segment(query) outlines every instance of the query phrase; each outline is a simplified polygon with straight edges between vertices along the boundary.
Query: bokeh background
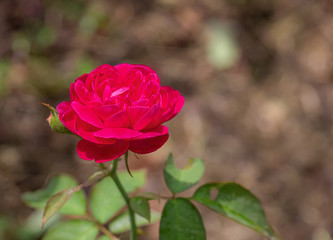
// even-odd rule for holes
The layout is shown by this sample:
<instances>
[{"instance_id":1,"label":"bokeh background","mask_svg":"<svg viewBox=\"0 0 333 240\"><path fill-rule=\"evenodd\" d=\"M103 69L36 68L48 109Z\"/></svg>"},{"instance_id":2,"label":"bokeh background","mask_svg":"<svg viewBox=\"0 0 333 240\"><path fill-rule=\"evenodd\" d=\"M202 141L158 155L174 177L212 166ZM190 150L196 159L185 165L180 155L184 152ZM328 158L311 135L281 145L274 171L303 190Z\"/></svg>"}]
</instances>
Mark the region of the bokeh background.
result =
<instances>
[{"instance_id":1,"label":"bokeh background","mask_svg":"<svg viewBox=\"0 0 333 240\"><path fill-rule=\"evenodd\" d=\"M144 190L168 193L162 181L162 166L169 152L174 152L178 167L183 167L189 157L199 157L205 160L206 170L202 183L210 181L236 181L249 189L259 197L274 228L283 239L298 240L332 240L333 229L333 3L328 0L283 0L277 1L255 0L180 0L117 0L71 1L49 0L0 0L0 239L9 240L36 239L20 233L20 229L34 228L31 215L33 211L22 203L20 196L22 192L35 190L45 185L50 177L62 172L72 174L81 182L94 172L95 164L78 159L75 150L77 139L72 136L61 136L52 132L45 120L50 113L40 103L45 102L54 106L69 98L68 89L71 82L82 73L89 72L100 64L136 63L149 65L157 72L163 85L169 85L177 89L185 96L186 102L182 112L169 123L171 137L167 144L154 154L135 156L131 155L130 164L132 168L147 167L150 180ZM200 207L207 231L207 240L240 240L265 239L257 233ZM151 240L158 239L158 224L146 229L141 239Z\"/></svg>"}]
</instances>

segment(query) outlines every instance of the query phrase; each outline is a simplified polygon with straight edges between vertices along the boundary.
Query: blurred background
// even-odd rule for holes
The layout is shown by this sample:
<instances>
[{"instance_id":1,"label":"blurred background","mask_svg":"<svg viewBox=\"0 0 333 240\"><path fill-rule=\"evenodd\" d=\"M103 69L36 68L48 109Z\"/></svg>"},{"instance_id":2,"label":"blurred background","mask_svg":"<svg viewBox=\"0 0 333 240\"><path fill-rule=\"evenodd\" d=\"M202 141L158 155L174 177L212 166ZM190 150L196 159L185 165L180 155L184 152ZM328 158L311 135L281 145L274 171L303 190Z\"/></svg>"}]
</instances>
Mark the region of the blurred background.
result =
<instances>
[{"instance_id":1,"label":"blurred background","mask_svg":"<svg viewBox=\"0 0 333 240\"><path fill-rule=\"evenodd\" d=\"M333 232L333 7L332 1L298 0L291 1L239 0L161 0L123 1L100 0L61 1L57 0L0 0L0 239L8 240L39 239L29 232L36 232L33 211L21 201L21 194L44 186L50 177L62 172L72 174L81 182L96 169L95 164L78 159L75 151L76 137L53 134L45 120L50 112L39 103L44 102L54 105L69 99L69 85L79 76L102 64L136 63L149 65L157 72L163 85L169 85L180 91L186 100L184 108L178 116L167 124L170 129L170 138L166 145L155 153L137 157L130 155L130 167L135 168L148 168L149 182L144 190L168 193L162 181L162 166L169 152L173 152L178 166L183 167L190 156L205 159L206 169L202 183L210 181L236 181L250 190L261 200L269 220L282 239L298 240L332 240ZM199 207L204 219L208 240L248 240L265 238L252 231L203 208ZM158 223L146 229L141 239L158 240ZM158 202L152 207L161 208ZM183 194L189 197L190 191Z\"/></svg>"}]
</instances>

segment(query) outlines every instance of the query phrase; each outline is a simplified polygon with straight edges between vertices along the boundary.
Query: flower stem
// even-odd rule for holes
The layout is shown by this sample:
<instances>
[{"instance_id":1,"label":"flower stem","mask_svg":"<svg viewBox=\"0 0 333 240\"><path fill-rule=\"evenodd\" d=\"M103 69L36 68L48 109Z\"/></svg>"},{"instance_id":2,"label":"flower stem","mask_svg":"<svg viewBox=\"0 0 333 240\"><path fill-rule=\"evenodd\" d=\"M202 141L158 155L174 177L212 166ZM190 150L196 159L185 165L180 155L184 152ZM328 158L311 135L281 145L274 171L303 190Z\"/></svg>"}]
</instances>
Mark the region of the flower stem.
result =
<instances>
[{"instance_id":1,"label":"flower stem","mask_svg":"<svg viewBox=\"0 0 333 240\"><path fill-rule=\"evenodd\" d=\"M127 194L123 186L120 181L116 172L118 161L118 159L114 159L116 160L113 160L113 166L111 171L109 175L111 176L120 192L122 196L126 203L128 209L131 227L130 240L136 240L137 238L137 233L136 224L135 220L134 213L130 205L130 199Z\"/></svg>"}]
</instances>

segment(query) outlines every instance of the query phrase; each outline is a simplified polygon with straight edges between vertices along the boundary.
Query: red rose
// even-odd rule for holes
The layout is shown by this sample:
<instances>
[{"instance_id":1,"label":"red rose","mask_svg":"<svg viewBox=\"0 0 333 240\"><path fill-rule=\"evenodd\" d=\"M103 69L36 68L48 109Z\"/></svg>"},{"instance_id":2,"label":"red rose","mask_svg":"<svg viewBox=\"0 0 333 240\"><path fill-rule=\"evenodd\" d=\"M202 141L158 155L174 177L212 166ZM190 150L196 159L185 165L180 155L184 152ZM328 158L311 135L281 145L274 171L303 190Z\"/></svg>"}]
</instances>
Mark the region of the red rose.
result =
<instances>
[{"instance_id":1,"label":"red rose","mask_svg":"<svg viewBox=\"0 0 333 240\"><path fill-rule=\"evenodd\" d=\"M94 70L90 74L85 74L75 80L70 87L70 101L60 103L57 107L60 121L72 132L82 138L77 145L77 152L80 158L87 160L94 160L98 162L110 161L122 155L128 150L138 153L149 153L154 151L161 147L168 139L168 128L161 124L173 118L181 109L184 103L184 99L179 92L170 87L160 86L160 81L156 73L149 67L142 65L119 64L115 66L103 65Z\"/></svg>"}]
</instances>

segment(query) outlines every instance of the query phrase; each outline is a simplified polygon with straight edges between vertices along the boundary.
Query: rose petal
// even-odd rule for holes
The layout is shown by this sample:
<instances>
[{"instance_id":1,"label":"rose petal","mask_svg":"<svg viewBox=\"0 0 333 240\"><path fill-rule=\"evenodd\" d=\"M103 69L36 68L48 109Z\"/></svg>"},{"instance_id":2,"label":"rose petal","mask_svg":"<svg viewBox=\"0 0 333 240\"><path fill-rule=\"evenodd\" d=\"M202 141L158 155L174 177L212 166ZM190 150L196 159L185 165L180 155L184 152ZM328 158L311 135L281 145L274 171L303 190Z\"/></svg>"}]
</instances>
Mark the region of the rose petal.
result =
<instances>
[{"instance_id":1,"label":"rose petal","mask_svg":"<svg viewBox=\"0 0 333 240\"><path fill-rule=\"evenodd\" d=\"M155 74L157 78L156 80L160 81L159 80L157 76L157 75L153 69L145 65L135 64L133 66L132 64L132 68L131 71L138 72L140 72L145 76L152 74Z\"/></svg>"},{"instance_id":2,"label":"rose petal","mask_svg":"<svg viewBox=\"0 0 333 240\"><path fill-rule=\"evenodd\" d=\"M72 132L72 133L77 134L76 130L75 129L75 123L78 118L77 114L72 110L67 112L60 118L60 114L59 117L60 120L66 128Z\"/></svg>"},{"instance_id":3,"label":"rose petal","mask_svg":"<svg viewBox=\"0 0 333 240\"><path fill-rule=\"evenodd\" d=\"M178 98L177 99L174 104L174 108L173 106L171 113L170 111L168 115L164 117L164 121L168 121L175 117L180 111L181 110L183 106L185 101L184 97L179 94Z\"/></svg>"},{"instance_id":4,"label":"rose petal","mask_svg":"<svg viewBox=\"0 0 333 240\"><path fill-rule=\"evenodd\" d=\"M179 112L183 106L185 101L184 97L177 91L173 89L170 87L162 87L160 91L160 99L162 111L162 117L164 122L169 120L176 116Z\"/></svg>"},{"instance_id":5,"label":"rose petal","mask_svg":"<svg viewBox=\"0 0 333 240\"><path fill-rule=\"evenodd\" d=\"M143 134L136 138L137 139L144 139L151 138L159 136L168 134L168 127L163 125L160 125L160 126L154 129L150 129L149 131L143 133Z\"/></svg>"},{"instance_id":6,"label":"rose petal","mask_svg":"<svg viewBox=\"0 0 333 240\"><path fill-rule=\"evenodd\" d=\"M78 142L76 150L80 158L86 160L94 160L98 163L113 160L121 156L128 150L128 146L129 146L128 142L122 141L117 141L116 143L112 144L98 144L90 142L85 140L82 140Z\"/></svg>"},{"instance_id":7,"label":"rose petal","mask_svg":"<svg viewBox=\"0 0 333 240\"><path fill-rule=\"evenodd\" d=\"M104 124L94 111L87 107L77 102L72 102L71 105L72 106L74 110L82 120L93 125L97 127L103 128Z\"/></svg>"},{"instance_id":8,"label":"rose petal","mask_svg":"<svg viewBox=\"0 0 333 240\"><path fill-rule=\"evenodd\" d=\"M143 95L147 98L149 98L153 95L159 92L160 87L159 83L157 83L153 81L148 81L150 82L145 83L145 86L143 90L142 91L141 95Z\"/></svg>"},{"instance_id":9,"label":"rose petal","mask_svg":"<svg viewBox=\"0 0 333 240\"><path fill-rule=\"evenodd\" d=\"M59 116L64 114L69 111L72 111L73 110L71 106L71 102L69 101L66 101L59 103L56 108L57 112L58 110Z\"/></svg>"},{"instance_id":10,"label":"rose petal","mask_svg":"<svg viewBox=\"0 0 333 240\"><path fill-rule=\"evenodd\" d=\"M95 77L93 82L93 86L95 90L103 81L114 79L112 80L118 80L119 78L119 74L115 67L112 66L107 64L103 64L105 65L102 65L96 69L95 70Z\"/></svg>"},{"instance_id":11,"label":"rose petal","mask_svg":"<svg viewBox=\"0 0 333 240\"><path fill-rule=\"evenodd\" d=\"M120 112L116 113L110 117L106 119L104 123L106 128L125 128L129 127L129 122L127 113L124 109L123 111L118 111Z\"/></svg>"},{"instance_id":12,"label":"rose petal","mask_svg":"<svg viewBox=\"0 0 333 240\"><path fill-rule=\"evenodd\" d=\"M150 153L155 151L165 144L164 143L168 140L169 134L164 134L166 135L163 135L151 138L136 140L130 142L129 150L133 151L133 152L141 154Z\"/></svg>"},{"instance_id":13,"label":"rose petal","mask_svg":"<svg viewBox=\"0 0 333 240\"><path fill-rule=\"evenodd\" d=\"M89 75L89 74L86 73L82 75L75 80L75 82L81 81L81 82L85 83L86 80Z\"/></svg>"},{"instance_id":14,"label":"rose petal","mask_svg":"<svg viewBox=\"0 0 333 240\"><path fill-rule=\"evenodd\" d=\"M118 71L120 73L121 77L125 78L130 70L133 66L133 65L125 63L117 65L115 67Z\"/></svg>"},{"instance_id":15,"label":"rose petal","mask_svg":"<svg viewBox=\"0 0 333 240\"><path fill-rule=\"evenodd\" d=\"M137 121L149 111L149 107L139 106L135 106L133 107L129 107L128 114L129 114L129 118L131 126L134 126Z\"/></svg>"},{"instance_id":16,"label":"rose petal","mask_svg":"<svg viewBox=\"0 0 333 240\"><path fill-rule=\"evenodd\" d=\"M99 107L98 106L95 110L99 117L105 121L105 120L118 112L122 110L119 106L114 104L115 105L103 105Z\"/></svg>"},{"instance_id":17,"label":"rose petal","mask_svg":"<svg viewBox=\"0 0 333 240\"><path fill-rule=\"evenodd\" d=\"M111 94L112 94L112 90L110 85L107 85L103 90L103 94L102 98L104 103L106 100L106 99L110 98Z\"/></svg>"},{"instance_id":18,"label":"rose petal","mask_svg":"<svg viewBox=\"0 0 333 240\"><path fill-rule=\"evenodd\" d=\"M86 88L83 82L81 81L77 81L74 86L74 90L76 94L80 100L83 104L89 104L90 100L88 97L90 94L90 93Z\"/></svg>"},{"instance_id":19,"label":"rose petal","mask_svg":"<svg viewBox=\"0 0 333 240\"><path fill-rule=\"evenodd\" d=\"M116 142L118 140L109 138L110 139L103 138L99 138L94 135L94 133L100 130L100 128L98 128L84 121L78 117L75 122L75 130L77 135L88 141L99 144L112 144Z\"/></svg>"},{"instance_id":20,"label":"rose petal","mask_svg":"<svg viewBox=\"0 0 333 240\"><path fill-rule=\"evenodd\" d=\"M172 118L179 113L183 106L185 102L185 98L179 94L179 95L176 102L173 114L171 118Z\"/></svg>"},{"instance_id":21,"label":"rose petal","mask_svg":"<svg viewBox=\"0 0 333 240\"><path fill-rule=\"evenodd\" d=\"M120 88L115 91L111 94L111 97L117 97L117 96L122 94L126 92L128 92L129 88L127 87L124 87Z\"/></svg>"},{"instance_id":22,"label":"rose petal","mask_svg":"<svg viewBox=\"0 0 333 240\"><path fill-rule=\"evenodd\" d=\"M130 139L135 138L143 134L141 132L126 128L105 128L103 129L98 131L94 133L94 136L102 138L107 138L124 139Z\"/></svg>"},{"instance_id":23,"label":"rose petal","mask_svg":"<svg viewBox=\"0 0 333 240\"><path fill-rule=\"evenodd\" d=\"M133 129L138 130L140 130L144 128L148 125L149 125L153 126L151 128L155 127L161 124L161 122L159 121L161 114L161 110L159 102L158 102L144 115L137 121L133 127Z\"/></svg>"}]
</instances>

